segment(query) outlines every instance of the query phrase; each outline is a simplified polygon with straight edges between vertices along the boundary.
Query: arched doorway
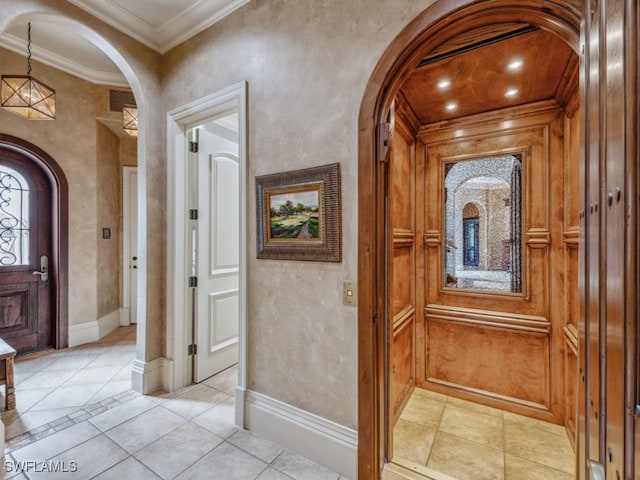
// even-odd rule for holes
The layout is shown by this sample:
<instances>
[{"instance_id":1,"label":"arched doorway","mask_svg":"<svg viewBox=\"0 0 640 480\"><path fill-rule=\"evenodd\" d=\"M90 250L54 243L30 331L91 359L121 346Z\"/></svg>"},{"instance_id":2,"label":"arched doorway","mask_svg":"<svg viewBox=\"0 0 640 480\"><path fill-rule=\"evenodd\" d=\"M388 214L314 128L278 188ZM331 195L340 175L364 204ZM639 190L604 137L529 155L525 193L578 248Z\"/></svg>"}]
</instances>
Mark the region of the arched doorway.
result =
<instances>
[{"instance_id":1,"label":"arched doorway","mask_svg":"<svg viewBox=\"0 0 640 480\"><path fill-rule=\"evenodd\" d=\"M372 76L364 97L360 115L359 170L359 383L359 475L365 478L376 478L389 446L386 435L393 420L385 410L390 401L387 391L394 386L385 371L389 346L386 341L390 334L386 331L391 302L387 300L390 262L387 199L388 158L390 145L389 128L393 129L393 111L397 93L416 65L442 44L466 33L494 25L517 21L554 34L566 42L577 53L581 14L575 5L560 5L556 2L538 2L534 5L529 3L501 1L488 1L466 6L462 2L442 0L436 3L417 18L398 36L381 59ZM439 238L429 238L425 235L425 243L441 243Z\"/></svg>"},{"instance_id":2,"label":"arched doorway","mask_svg":"<svg viewBox=\"0 0 640 480\"><path fill-rule=\"evenodd\" d=\"M63 172L53 158L37 147L25 141L0 133L0 158L2 211L1 230L3 258L0 262L0 281L3 285L2 304L4 308L2 337L21 353L49 347L64 348L68 345L67 251L68 199L67 182ZM42 274L33 275L37 270Z\"/></svg>"}]
</instances>

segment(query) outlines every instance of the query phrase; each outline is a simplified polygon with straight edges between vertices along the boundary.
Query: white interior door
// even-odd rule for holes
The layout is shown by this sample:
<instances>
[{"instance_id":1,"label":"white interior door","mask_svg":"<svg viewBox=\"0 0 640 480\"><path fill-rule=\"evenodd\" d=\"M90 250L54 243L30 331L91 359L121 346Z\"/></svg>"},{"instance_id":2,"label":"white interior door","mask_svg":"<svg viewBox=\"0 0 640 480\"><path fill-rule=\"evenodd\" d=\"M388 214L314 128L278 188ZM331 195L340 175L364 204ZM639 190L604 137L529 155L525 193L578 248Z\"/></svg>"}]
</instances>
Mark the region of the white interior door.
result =
<instances>
[{"instance_id":1,"label":"white interior door","mask_svg":"<svg viewBox=\"0 0 640 480\"><path fill-rule=\"evenodd\" d=\"M137 200L138 190L137 185L138 175L136 167L123 167L123 204L123 313L122 324L127 325L137 322L137 261L138 257L137 246L138 231L137 212Z\"/></svg>"},{"instance_id":2,"label":"white interior door","mask_svg":"<svg viewBox=\"0 0 640 480\"><path fill-rule=\"evenodd\" d=\"M233 128L234 115L230 114L212 121L199 128L197 163L197 244L195 256L198 285L196 290L195 325L196 354L194 380L199 382L237 363L238 359L238 339L240 314L239 291L239 191L240 187L237 128Z\"/></svg>"}]
</instances>

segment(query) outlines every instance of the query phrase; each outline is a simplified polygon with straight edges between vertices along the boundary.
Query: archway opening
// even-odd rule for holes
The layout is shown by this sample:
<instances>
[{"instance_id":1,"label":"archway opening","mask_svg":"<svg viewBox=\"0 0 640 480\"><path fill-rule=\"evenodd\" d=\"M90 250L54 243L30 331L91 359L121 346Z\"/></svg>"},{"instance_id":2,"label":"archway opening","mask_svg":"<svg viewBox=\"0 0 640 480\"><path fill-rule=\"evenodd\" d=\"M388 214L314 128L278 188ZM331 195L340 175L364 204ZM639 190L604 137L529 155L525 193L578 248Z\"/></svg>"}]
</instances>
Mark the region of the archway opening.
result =
<instances>
[{"instance_id":1,"label":"archway opening","mask_svg":"<svg viewBox=\"0 0 640 480\"><path fill-rule=\"evenodd\" d=\"M491 137L493 127L510 136L510 145L483 145L483 153L523 153L525 167L522 172L522 184L549 174L525 170L538 154L530 142L524 150L510 129L516 125L524 129L522 105L531 105L541 99L509 106L499 97L510 98L508 85L499 85L493 90L480 89L489 99L493 93L494 109L474 111L468 104L463 104L464 112L449 115L445 113L427 120L415 111L420 109L415 100L432 101L438 97L435 90L429 95L412 94L412 80L417 85L415 71L431 62L456 61L466 52L478 53L472 45L489 38L511 39L529 35L549 35L568 48L569 53L556 86L563 85L565 100L554 97L561 89L555 88L553 102L559 116L549 118L549 122L572 123L573 149L571 164L577 178L579 152L578 73L577 50L580 13L570 5L547 4L540 8L519 5L515 2L497 1L465 6L445 0L436 3L417 18L394 41L380 61L372 76L362 104L360 119L359 248L359 379L359 473L376 479L383 460L393 458L393 429L408 401L407 396L418 382L442 380L434 391L455 390L463 400L484 400L485 405L495 407L502 404L504 395L476 385L470 388L462 382L433 377L428 365L441 366L446 351L434 361L423 350L405 354L408 374L399 376L393 371L401 362L395 362L393 340L405 334L390 329L395 324L409 331L411 312L422 322L452 312L438 310L439 302L431 303L431 294L448 293L442 277L443 233L437 225L444 216L440 207L429 210L443 195L437 184L444 175L444 167L429 166L428 153L453 140L462 145L463 139ZM389 193L390 207L385 206L385 185L393 185L394 159L399 150L396 143L399 138L404 138L404 147L414 148L409 161L414 169L413 178L425 178L414 187L414 204L410 205L421 225L401 226L392 224L394 217L404 221L402 214L394 216L393 189ZM388 242L395 228L401 228L414 235L413 252L397 254L411 271L410 277L420 279L431 270L439 273L430 286L413 286L406 291L417 293L411 302L394 294L394 272L400 272L400 261L394 264L398 245L408 246L409 242ZM547 231L568 226L546 226L536 233L529 203L523 229L524 238L508 238L521 248L525 272L532 272L528 264L540 251L534 251L533 244L548 250ZM564 338L548 336L546 345L557 354L555 366L575 371L575 360L562 358ZM570 416L569 427L575 433L575 412L555 411L544 406L546 400L537 401L547 413L532 416L559 423ZM439 152L438 159L464 159L479 152L461 149ZM535 280L525 278L521 293L512 294L518 299L533 293ZM404 344L409 345L430 331L418 328L412 335L405 335ZM437 107L438 112L461 112L460 105L449 107L450 103ZM564 246L564 255L577 259L577 247ZM574 199L579 195L576 182L568 187ZM530 202L535 192L529 191L523 197L523 202ZM437 252L430 257L416 252L423 250ZM518 406L509 410L524 414L526 409ZM430 78L434 89L441 79ZM562 387L562 396L575 394ZM546 388L552 389L552 380L545 379ZM426 157L425 166L414 160ZM440 197L429 197L429 192L439 192ZM466 87L474 86L469 76ZM422 111L436 111L433 105ZM556 146L562 156L565 148Z\"/></svg>"}]
</instances>

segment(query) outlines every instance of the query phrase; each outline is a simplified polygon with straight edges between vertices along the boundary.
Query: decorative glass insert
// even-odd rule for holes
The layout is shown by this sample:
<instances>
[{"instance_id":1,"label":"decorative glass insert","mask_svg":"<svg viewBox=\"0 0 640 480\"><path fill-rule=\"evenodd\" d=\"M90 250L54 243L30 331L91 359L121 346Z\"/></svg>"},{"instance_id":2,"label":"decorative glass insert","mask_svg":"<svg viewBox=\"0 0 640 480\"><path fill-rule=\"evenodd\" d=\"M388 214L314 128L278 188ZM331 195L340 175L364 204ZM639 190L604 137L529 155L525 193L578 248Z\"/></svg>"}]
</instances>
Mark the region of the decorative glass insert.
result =
<instances>
[{"instance_id":1,"label":"decorative glass insert","mask_svg":"<svg viewBox=\"0 0 640 480\"><path fill-rule=\"evenodd\" d=\"M444 183L445 194L444 217L445 230L444 241L444 285L450 288L517 293L522 293L522 273L521 244L522 240L521 183L522 155L517 154L446 163Z\"/></svg>"},{"instance_id":2,"label":"decorative glass insert","mask_svg":"<svg viewBox=\"0 0 640 480\"><path fill-rule=\"evenodd\" d=\"M24 177L16 171L6 166L0 166L0 266L8 266L29 265L29 192L28 185Z\"/></svg>"}]
</instances>

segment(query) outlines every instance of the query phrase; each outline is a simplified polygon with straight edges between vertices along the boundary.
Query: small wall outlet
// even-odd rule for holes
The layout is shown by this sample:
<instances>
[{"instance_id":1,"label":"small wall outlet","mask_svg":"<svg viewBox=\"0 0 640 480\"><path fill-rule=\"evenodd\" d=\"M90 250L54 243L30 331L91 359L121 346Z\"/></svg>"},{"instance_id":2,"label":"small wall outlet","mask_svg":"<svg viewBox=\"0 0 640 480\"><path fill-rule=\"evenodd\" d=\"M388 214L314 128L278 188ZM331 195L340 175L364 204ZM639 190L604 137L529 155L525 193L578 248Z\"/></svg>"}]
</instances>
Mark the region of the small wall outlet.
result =
<instances>
[{"instance_id":1,"label":"small wall outlet","mask_svg":"<svg viewBox=\"0 0 640 480\"><path fill-rule=\"evenodd\" d=\"M356 282L352 281L344 281L343 286L343 304L347 306L357 306L357 286Z\"/></svg>"},{"instance_id":2,"label":"small wall outlet","mask_svg":"<svg viewBox=\"0 0 640 480\"><path fill-rule=\"evenodd\" d=\"M102 228L102 238L105 239L110 239L111 237L111 229L109 228Z\"/></svg>"}]
</instances>

